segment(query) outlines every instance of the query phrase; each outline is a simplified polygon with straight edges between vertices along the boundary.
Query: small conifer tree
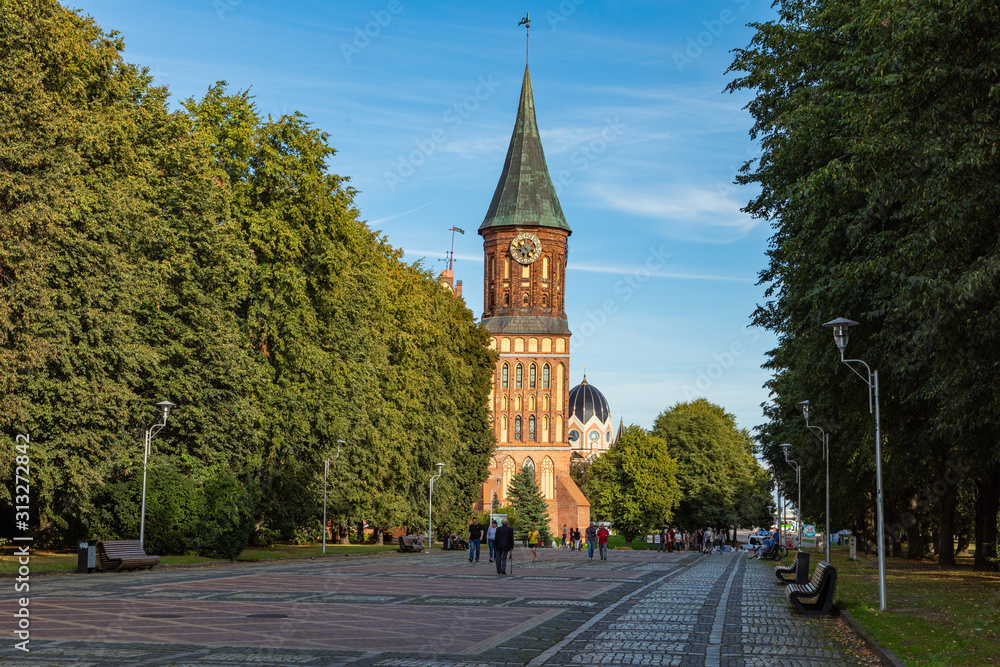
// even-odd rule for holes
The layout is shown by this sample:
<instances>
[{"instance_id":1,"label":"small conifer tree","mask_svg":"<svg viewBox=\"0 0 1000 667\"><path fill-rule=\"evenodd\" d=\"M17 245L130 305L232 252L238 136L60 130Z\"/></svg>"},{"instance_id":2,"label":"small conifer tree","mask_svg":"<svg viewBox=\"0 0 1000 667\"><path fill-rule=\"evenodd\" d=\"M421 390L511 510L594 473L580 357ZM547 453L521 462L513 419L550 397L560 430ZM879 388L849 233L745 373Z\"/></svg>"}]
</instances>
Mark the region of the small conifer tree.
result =
<instances>
[{"instance_id":1,"label":"small conifer tree","mask_svg":"<svg viewBox=\"0 0 1000 667\"><path fill-rule=\"evenodd\" d=\"M542 543L547 545L551 543L553 538L549 526L549 518L547 504L535 480L534 472L531 468L525 467L518 472L511 482L509 497L518 514L518 525L514 526L516 540L526 540L529 527L534 525L539 532Z\"/></svg>"}]
</instances>

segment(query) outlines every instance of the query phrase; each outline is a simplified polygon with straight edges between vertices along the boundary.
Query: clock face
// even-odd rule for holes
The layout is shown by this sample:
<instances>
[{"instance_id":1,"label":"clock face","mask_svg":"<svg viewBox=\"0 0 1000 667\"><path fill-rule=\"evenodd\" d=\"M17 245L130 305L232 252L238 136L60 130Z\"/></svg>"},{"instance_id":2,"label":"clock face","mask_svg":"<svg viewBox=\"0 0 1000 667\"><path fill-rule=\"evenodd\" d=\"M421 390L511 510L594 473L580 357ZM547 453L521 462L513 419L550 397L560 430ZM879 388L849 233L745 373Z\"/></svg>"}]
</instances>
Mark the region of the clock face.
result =
<instances>
[{"instance_id":1,"label":"clock face","mask_svg":"<svg viewBox=\"0 0 1000 667\"><path fill-rule=\"evenodd\" d=\"M536 261L541 256L541 243L539 239L536 235L529 233L519 233L512 241L510 247L510 251L513 258L519 263L523 265L527 265Z\"/></svg>"}]
</instances>

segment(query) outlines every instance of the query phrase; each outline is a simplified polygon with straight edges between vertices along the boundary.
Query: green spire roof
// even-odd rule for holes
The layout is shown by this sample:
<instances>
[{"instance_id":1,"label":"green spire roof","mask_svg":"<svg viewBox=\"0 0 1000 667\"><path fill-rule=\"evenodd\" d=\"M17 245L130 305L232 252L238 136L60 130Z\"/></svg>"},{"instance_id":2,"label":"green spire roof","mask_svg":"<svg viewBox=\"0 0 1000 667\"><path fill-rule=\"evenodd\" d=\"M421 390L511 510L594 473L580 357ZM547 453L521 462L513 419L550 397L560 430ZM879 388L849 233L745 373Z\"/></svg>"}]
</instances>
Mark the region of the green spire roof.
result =
<instances>
[{"instance_id":1,"label":"green spire roof","mask_svg":"<svg viewBox=\"0 0 1000 667\"><path fill-rule=\"evenodd\" d=\"M536 120L529 70L526 66L516 120L502 173L486 216L479 229L479 233L488 228L506 226L539 226L563 229L571 233L571 229L566 220L547 169Z\"/></svg>"}]
</instances>

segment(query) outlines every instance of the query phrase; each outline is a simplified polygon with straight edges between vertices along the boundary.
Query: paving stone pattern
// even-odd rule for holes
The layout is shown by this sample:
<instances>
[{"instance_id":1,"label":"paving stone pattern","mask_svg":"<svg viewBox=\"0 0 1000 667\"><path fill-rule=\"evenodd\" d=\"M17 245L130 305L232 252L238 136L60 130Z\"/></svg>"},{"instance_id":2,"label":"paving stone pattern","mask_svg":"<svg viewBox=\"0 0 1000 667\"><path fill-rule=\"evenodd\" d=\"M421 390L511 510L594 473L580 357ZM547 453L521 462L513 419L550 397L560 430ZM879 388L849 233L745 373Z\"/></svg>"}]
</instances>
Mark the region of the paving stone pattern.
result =
<instances>
[{"instance_id":1,"label":"paving stone pattern","mask_svg":"<svg viewBox=\"0 0 1000 667\"><path fill-rule=\"evenodd\" d=\"M302 561L115 574L36 576L32 578L32 651L26 654L6 646L0 654L0 667L71 667L292 665L312 667L350 665L361 667L497 667L511 665L704 665L708 667L829 667L859 664L835 638L836 619L805 617L793 613L774 577L772 565L734 553L712 554L612 551L608 561L588 560L585 553L545 549L536 563L528 562L524 550L518 550L513 574L499 578L490 563L469 564L461 552L369 555ZM0 618L12 618L15 597L8 586L0 596Z\"/></svg>"}]
</instances>

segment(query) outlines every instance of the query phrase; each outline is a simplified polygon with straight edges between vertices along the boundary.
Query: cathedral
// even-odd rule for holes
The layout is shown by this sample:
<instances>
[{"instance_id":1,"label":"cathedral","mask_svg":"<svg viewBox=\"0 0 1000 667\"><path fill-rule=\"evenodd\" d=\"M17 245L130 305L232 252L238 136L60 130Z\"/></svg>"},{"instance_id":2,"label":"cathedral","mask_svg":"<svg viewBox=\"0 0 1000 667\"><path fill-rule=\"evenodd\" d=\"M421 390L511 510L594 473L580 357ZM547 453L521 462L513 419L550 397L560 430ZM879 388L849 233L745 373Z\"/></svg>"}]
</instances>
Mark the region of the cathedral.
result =
<instances>
[{"instance_id":1,"label":"cathedral","mask_svg":"<svg viewBox=\"0 0 1000 667\"><path fill-rule=\"evenodd\" d=\"M526 66L513 133L500 178L485 218L478 230L484 242L484 310L482 322L492 335L491 345L499 354L490 401L497 443L478 509L496 511L507 502L508 490L516 471L526 466L534 471L538 485L548 504L552 533L561 535L562 526L585 527L590 519L590 504L570 476L570 461L575 457L591 458L611 446L611 418L605 396L585 381L570 391L570 332L564 307L567 242L572 230L566 221L545 161L536 120L529 70Z\"/></svg>"}]
</instances>

